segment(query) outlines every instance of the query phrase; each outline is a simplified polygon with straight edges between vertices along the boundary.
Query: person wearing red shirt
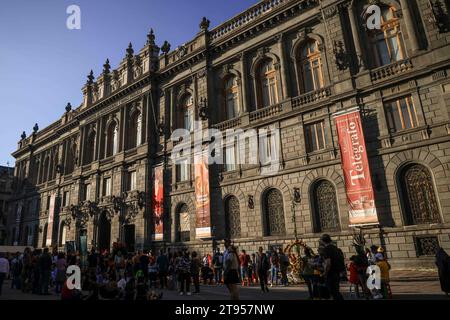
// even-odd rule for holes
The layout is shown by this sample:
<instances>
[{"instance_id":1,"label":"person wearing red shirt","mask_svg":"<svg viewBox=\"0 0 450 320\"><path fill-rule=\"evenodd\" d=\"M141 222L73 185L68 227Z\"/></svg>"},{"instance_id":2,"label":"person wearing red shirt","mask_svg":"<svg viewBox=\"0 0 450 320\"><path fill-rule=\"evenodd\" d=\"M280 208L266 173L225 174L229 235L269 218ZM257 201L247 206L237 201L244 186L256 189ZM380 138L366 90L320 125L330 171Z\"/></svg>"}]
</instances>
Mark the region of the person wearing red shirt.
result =
<instances>
[{"instance_id":1,"label":"person wearing red shirt","mask_svg":"<svg viewBox=\"0 0 450 320\"><path fill-rule=\"evenodd\" d=\"M239 258L240 265L241 277L242 285L244 286L246 283L248 287L250 285L250 281L248 277L248 272L249 256L247 255L245 250L242 250L240 255Z\"/></svg>"}]
</instances>

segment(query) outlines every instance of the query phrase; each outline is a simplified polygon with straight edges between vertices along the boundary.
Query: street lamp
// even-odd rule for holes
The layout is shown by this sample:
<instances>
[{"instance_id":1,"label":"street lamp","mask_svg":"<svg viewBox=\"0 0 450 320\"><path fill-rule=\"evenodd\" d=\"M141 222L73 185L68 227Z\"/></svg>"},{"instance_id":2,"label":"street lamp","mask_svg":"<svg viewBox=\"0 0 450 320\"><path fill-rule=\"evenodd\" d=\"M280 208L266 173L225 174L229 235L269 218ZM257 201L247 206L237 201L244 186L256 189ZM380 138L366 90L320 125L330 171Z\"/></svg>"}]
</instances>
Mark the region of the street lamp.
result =
<instances>
[{"instance_id":1,"label":"street lamp","mask_svg":"<svg viewBox=\"0 0 450 320\"><path fill-rule=\"evenodd\" d=\"M292 201L292 221L294 225L294 230L295 240L298 240L298 235L296 221L296 213L295 211L296 205L301 203L301 194L299 188L294 188L293 196Z\"/></svg>"}]
</instances>

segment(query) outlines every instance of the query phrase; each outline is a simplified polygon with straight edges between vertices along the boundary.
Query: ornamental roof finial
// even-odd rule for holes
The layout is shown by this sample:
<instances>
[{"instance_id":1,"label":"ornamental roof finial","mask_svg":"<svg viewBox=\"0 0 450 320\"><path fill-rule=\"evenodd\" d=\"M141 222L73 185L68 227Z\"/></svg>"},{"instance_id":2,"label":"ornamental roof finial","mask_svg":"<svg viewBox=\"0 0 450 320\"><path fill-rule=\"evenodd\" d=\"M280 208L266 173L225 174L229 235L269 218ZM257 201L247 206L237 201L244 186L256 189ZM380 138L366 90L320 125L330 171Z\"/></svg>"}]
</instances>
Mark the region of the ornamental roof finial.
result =
<instances>
[{"instance_id":1,"label":"ornamental roof finial","mask_svg":"<svg viewBox=\"0 0 450 320\"><path fill-rule=\"evenodd\" d=\"M153 29L151 27L150 31L147 36L147 44L151 45L155 45L155 37Z\"/></svg>"},{"instance_id":2,"label":"ornamental roof finial","mask_svg":"<svg viewBox=\"0 0 450 320\"><path fill-rule=\"evenodd\" d=\"M94 77L93 72L93 71L92 69L87 77L88 81L87 82L88 85L93 84Z\"/></svg>"},{"instance_id":3,"label":"ornamental roof finial","mask_svg":"<svg viewBox=\"0 0 450 320\"><path fill-rule=\"evenodd\" d=\"M131 59L133 57L134 53L133 46L132 48L132 43L130 42L128 47L126 51L127 53L126 57Z\"/></svg>"},{"instance_id":4,"label":"ornamental roof finial","mask_svg":"<svg viewBox=\"0 0 450 320\"><path fill-rule=\"evenodd\" d=\"M106 61L104 65L103 66L103 72L104 74L108 74L110 71L110 66L109 59L106 59Z\"/></svg>"},{"instance_id":5,"label":"ornamental roof finial","mask_svg":"<svg viewBox=\"0 0 450 320\"><path fill-rule=\"evenodd\" d=\"M167 54L170 50L171 46L169 42L168 41L164 41L163 46L162 44L161 51L164 53L162 54Z\"/></svg>"},{"instance_id":6,"label":"ornamental roof finial","mask_svg":"<svg viewBox=\"0 0 450 320\"><path fill-rule=\"evenodd\" d=\"M201 22L200 25L200 29L203 31L207 31L210 25L210 21L205 17L203 17Z\"/></svg>"}]
</instances>

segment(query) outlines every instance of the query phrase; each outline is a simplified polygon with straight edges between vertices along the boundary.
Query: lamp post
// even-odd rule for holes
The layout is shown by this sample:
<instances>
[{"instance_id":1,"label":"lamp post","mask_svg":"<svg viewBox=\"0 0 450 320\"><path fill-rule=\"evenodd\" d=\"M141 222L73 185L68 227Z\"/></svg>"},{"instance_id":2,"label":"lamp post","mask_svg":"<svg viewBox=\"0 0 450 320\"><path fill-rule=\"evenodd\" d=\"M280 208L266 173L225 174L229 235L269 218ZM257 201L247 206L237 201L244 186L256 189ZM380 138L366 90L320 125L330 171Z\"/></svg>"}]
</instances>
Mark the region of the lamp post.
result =
<instances>
[{"instance_id":1,"label":"lamp post","mask_svg":"<svg viewBox=\"0 0 450 320\"><path fill-rule=\"evenodd\" d=\"M301 203L301 196L299 188L294 188L292 203L292 221L294 225L294 232L295 240L298 240L298 234L296 220L296 206Z\"/></svg>"}]
</instances>

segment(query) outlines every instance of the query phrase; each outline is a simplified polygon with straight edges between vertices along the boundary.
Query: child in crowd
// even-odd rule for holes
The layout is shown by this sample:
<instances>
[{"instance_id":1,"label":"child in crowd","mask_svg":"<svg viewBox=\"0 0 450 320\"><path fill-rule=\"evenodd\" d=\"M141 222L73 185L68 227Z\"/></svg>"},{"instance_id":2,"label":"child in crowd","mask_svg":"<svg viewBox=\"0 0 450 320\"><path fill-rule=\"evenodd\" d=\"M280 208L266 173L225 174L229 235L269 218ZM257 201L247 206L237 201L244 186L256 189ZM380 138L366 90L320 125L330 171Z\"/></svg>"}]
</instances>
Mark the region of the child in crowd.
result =
<instances>
[{"instance_id":1,"label":"child in crowd","mask_svg":"<svg viewBox=\"0 0 450 320\"><path fill-rule=\"evenodd\" d=\"M390 290L389 282L390 278L389 271L391 267L390 265L385 258L383 254L383 253L380 252L375 255L376 263L376 265L380 268L381 284L381 293L382 297L386 299L391 297Z\"/></svg>"},{"instance_id":2,"label":"child in crowd","mask_svg":"<svg viewBox=\"0 0 450 320\"><path fill-rule=\"evenodd\" d=\"M350 293L350 296L353 297L360 298L360 293L359 288L361 284L358 272L358 267L356 262L357 258L358 257L354 255L350 258L350 262L348 266L349 272Z\"/></svg>"}]
</instances>

